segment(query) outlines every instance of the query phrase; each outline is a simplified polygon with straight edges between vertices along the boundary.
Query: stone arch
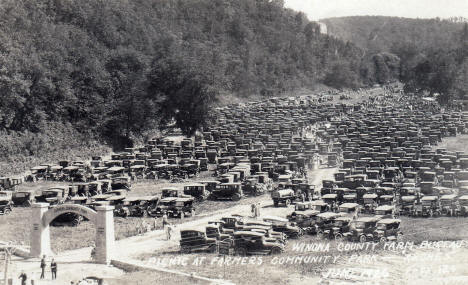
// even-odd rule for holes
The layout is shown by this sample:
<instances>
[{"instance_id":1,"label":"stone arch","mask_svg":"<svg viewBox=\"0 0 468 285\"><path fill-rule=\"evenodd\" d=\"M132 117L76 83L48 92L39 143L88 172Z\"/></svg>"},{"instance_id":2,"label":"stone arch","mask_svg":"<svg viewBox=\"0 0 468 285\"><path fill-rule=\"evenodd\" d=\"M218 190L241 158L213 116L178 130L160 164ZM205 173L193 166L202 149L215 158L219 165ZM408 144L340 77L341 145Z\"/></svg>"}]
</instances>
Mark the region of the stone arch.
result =
<instances>
[{"instance_id":1,"label":"stone arch","mask_svg":"<svg viewBox=\"0 0 468 285\"><path fill-rule=\"evenodd\" d=\"M50 209L44 214L43 219L43 223L44 225L48 225L57 217L65 213L73 213L84 216L85 217L94 224L96 223L97 216L97 212L87 207L80 205L67 204L63 204L57 206Z\"/></svg>"},{"instance_id":2,"label":"stone arch","mask_svg":"<svg viewBox=\"0 0 468 285\"><path fill-rule=\"evenodd\" d=\"M81 215L85 217L96 226L96 238L95 240L96 251L95 262L109 264L115 243L113 215L114 206L102 206L96 207L96 211L88 208L82 205L64 204L49 208L49 203L36 203L32 205L32 214L31 219L32 223L31 234L31 246L30 255L33 257L39 257L43 255L52 255L50 244L50 233L49 224L57 217L65 213L73 213Z\"/></svg>"}]
</instances>

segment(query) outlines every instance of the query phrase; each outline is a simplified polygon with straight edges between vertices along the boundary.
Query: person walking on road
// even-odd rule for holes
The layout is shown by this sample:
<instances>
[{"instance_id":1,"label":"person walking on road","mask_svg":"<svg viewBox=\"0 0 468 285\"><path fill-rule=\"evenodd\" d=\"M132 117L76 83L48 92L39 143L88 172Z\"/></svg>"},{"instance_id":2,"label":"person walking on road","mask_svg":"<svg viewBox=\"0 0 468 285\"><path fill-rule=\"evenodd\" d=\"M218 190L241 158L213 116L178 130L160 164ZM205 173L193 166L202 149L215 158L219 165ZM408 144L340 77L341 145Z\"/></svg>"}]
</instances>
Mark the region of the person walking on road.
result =
<instances>
[{"instance_id":1,"label":"person walking on road","mask_svg":"<svg viewBox=\"0 0 468 285\"><path fill-rule=\"evenodd\" d=\"M171 240L172 228L172 227L169 223L166 227L166 236L167 240Z\"/></svg>"},{"instance_id":2,"label":"person walking on road","mask_svg":"<svg viewBox=\"0 0 468 285\"><path fill-rule=\"evenodd\" d=\"M21 279L21 285L26 285L27 278L27 274L23 271L21 271L21 273L18 279Z\"/></svg>"},{"instance_id":3,"label":"person walking on road","mask_svg":"<svg viewBox=\"0 0 468 285\"><path fill-rule=\"evenodd\" d=\"M54 259L52 259L51 264L51 268L52 278L53 280L57 278L57 264Z\"/></svg>"},{"instance_id":4,"label":"person walking on road","mask_svg":"<svg viewBox=\"0 0 468 285\"><path fill-rule=\"evenodd\" d=\"M43 257L41 260L41 265L40 263L41 270L41 274L40 279L44 279L45 277L46 259L45 261L46 256L44 254Z\"/></svg>"}]
</instances>

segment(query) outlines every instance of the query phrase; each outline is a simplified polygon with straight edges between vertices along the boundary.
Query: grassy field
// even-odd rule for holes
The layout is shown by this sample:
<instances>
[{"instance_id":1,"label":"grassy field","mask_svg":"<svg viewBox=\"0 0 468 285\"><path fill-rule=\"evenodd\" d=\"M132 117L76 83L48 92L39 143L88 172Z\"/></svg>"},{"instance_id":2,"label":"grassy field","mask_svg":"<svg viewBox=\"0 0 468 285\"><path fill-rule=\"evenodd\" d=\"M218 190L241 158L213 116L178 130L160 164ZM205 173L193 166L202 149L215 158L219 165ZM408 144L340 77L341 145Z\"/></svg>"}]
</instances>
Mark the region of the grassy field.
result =
<instances>
[{"instance_id":1,"label":"grassy field","mask_svg":"<svg viewBox=\"0 0 468 285\"><path fill-rule=\"evenodd\" d=\"M465 135L459 135L456 137L448 137L443 139L442 142L435 148L445 148L449 151L462 151L466 153L468 153L468 135L464 134Z\"/></svg>"}]
</instances>

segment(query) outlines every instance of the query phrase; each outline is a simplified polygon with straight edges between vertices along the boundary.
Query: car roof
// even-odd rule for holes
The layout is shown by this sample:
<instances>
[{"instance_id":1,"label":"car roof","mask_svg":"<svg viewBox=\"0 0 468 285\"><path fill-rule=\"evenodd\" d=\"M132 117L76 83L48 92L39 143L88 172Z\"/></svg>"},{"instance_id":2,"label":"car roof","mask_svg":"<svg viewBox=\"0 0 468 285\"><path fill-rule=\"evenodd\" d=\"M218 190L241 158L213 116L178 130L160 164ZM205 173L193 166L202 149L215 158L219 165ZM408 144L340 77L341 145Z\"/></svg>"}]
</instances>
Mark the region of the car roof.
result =
<instances>
[{"instance_id":1,"label":"car roof","mask_svg":"<svg viewBox=\"0 0 468 285\"><path fill-rule=\"evenodd\" d=\"M380 205L382 206L378 206L378 207L374 209L377 210L389 210L394 208L394 206L390 205Z\"/></svg>"},{"instance_id":2,"label":"car roof","mask_svg":"<svg viewBox=\"0 0 468 285\"><path fill-rule=\"evenodd\" d=\"M287 222L288 222L288 219L282 218L283 217L273 216L264 216L263 219L265 221L271 220L272 221Z\"/></svg>"},{"instance_id":3,"label":"car roof","mask_svg":"<svg viewBox=\"0 0 468 285\"><path fill-rule=\"evenodd\" d=\"M425 196L420 200L425 201L434 201L438 199L438 197L436 196Z\"/></svg>"},{"instance_id":4,"label":"car roof","mask_svg":"<svg viewBox=\"0 0 468 285\"><path fill-rule=\"evenodd\" d=\"M401 223L401 220L399 219L383 219L379 221L376 223L383 224L399 223Z\"/></svg>"},{"instance_id":5,"label":"car roof","mask_svg":"<svg viewBox=\"0 0 468 285\"><path fill-rule=\"evenodd\" d=\"M176 197L168 197L161 199L161 202L171 202L176 200Z\"/></svg>"},{"instance_id":6,"label":"car roof","mask_svg":"<svg viewBox=\"0 0 468 285\"><path fill-rule=\"evenodd\" d=\"M336 198L337 196L337 194L327 194L323 196L321 197L323 198Z\"/></svg>"},{"instance_id":7,"label":"car roof","mask_svg":"<svg viewBox=\"0 0 468 285\"><path fill-rule=\"evenodd\" d=\"M361 217L357 219L356 220L356 221L363 222L372 222L380 220L380 218L378 217L373 216L375 217Z\"/></svg>"},{"instance_id":8,"label":"car roof","mask_svg":"<svg viewBox=\"0 0 468 285\"><path fill-rule=\"evenodd\" d=\"M338 206L340 207L347 208L351 208L359 206L359 204L355 203L344 203Z\"/></svg>"},{"instance_id":9,"label":"car roof","mask_svg":"<svg viewBox=\"0 0 468 285\"><path fill-rule=\"evenodd\" d=\"M264 234L256 232L248 231L238 231L233 233L235 234L233 235L247 235L260 237L264 236Z\"/></svg>"},{"instance_id":10,"label":"car roof","mask_svg":"<svg viewBox=\"0 0 468 285\"><path fill-rule=\"evenodd\" d=\"M455 199L457 195L455 194L447 194L449 195L445 195L441 196L441 198L439 199L444 200L448 200Z\"/></svg>"},{"instance_id":11,"label":"car roof","mask_svg":"<svg viewBox=\"0 0 468 285\"><path fill-rule=\"evenodd\" d=\"M340 214L332 212L324 212L319 214L316 216L323 218L329 218L341 216Z\"/></svg>"}]
</instances>

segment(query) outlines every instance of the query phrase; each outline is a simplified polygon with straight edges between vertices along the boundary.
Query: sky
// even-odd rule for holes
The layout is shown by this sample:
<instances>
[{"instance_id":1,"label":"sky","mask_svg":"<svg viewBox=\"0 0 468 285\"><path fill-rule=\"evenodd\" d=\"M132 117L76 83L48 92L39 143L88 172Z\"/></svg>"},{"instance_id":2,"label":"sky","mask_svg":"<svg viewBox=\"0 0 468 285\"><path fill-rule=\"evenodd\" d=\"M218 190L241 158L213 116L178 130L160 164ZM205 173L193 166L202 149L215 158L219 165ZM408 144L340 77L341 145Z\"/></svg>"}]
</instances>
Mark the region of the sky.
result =
<instances>
[{"instance_id":1,"label":"sky","mask_svg":"<svg viewBox=\"0 0 468 285\"><path fill-rule=\"evenodd\" d=\"M468 19L468 0L285 0L285 7L304 12L310 20L317 20L325 18L334 17L365 15L394 16L412 18L445 18L462 16Z\"/></svg>"}]
</instances>

